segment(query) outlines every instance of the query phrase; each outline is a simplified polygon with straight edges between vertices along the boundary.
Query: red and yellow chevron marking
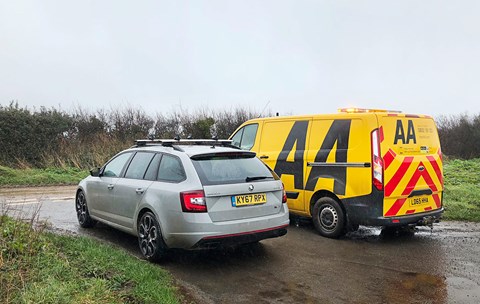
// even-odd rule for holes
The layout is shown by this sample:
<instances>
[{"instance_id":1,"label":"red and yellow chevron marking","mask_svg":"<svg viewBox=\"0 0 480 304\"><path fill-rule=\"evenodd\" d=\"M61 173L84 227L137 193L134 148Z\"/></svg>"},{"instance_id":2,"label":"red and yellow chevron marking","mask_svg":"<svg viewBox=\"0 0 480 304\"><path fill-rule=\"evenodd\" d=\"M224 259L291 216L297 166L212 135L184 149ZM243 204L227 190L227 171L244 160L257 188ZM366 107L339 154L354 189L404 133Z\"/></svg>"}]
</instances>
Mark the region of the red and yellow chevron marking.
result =
<instances>
[{"instance_id":1,"label":"red and yellow chevron marking","mask_svg":"<svg viewBox=\"0 0 480 304\"><path fill-rule=\"evenodd\" d=\"M441 207L441 195L443 188L443 180L441 166L441 158L438 152L435 156L431 155L426 155L408 156L402 157L398 155L391 149L383 156L384 164L385 184L384 195L385 193L384 203L384 216L395 216L412 214L437 209ZM428 197L428 202L424 202L410 206L410 203L406 204L409 200L408 196L415 190L423 190L429 188L433 194Z\"/></svg>"}]
</instances>

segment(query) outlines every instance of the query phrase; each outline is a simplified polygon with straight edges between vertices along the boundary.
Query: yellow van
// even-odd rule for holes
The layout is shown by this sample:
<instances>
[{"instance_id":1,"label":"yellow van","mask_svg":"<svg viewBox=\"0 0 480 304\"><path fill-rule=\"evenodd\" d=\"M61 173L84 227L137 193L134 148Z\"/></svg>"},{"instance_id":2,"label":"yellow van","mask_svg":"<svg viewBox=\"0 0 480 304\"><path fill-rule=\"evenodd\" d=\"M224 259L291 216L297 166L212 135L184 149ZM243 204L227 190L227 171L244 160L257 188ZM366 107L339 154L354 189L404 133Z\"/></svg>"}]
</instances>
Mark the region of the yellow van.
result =
<instances>
[{"instance_id":1,"label":"yellow van","mask_svg":"<svg viewBox=\"0 0 480 304\"><path fill-rule=\"evenodd\" d=\"M410 115L392 111L363 109L341 109L335 114L262 118L249 120L241 125L230 137L234 145L254 152L281 177L287 191L288 206L291 213L312 218L316 229L323 236L335 238L362 225L393 227L424 225L431 225L439 220L444 210L442 205L443 191L443 176L442 155L436 126L433 118L425 115Z\"/></svg>"}]
</instances>

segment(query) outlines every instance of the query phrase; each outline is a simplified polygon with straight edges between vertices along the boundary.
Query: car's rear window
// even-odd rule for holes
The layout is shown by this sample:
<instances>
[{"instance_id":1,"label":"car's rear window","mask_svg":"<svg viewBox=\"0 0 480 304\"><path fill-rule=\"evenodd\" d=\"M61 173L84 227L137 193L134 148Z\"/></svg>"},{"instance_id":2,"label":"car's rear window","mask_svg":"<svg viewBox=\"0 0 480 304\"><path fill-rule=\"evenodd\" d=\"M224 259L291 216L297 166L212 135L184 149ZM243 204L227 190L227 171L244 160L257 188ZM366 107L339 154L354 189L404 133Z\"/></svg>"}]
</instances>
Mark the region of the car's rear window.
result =
<instances>
[{"instance_id":1,"label":"car's rear window","mask_svg":"<svg viewBox=\"0 0 480 304\"><path fill-rule=\"evenodd\" d=\"M212 154L192 157L192 161L203 185L211 185L228 184L249 182L256 181L270 181L274 179L278 179L278 176L272 171L252 153L247 154L243 153L222 153L220 154Z\"/></svg>"}]
</instances>

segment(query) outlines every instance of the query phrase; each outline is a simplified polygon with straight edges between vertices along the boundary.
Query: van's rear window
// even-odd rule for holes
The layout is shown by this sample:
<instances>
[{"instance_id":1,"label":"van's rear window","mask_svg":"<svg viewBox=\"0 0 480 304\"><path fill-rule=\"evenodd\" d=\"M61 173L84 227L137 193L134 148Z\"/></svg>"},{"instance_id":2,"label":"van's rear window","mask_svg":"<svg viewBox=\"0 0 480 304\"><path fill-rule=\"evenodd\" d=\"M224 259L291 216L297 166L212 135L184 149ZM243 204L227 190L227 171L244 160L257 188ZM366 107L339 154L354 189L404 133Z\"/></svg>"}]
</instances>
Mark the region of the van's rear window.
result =
<instances>
[{"instance_id":1,"label":"van's rear window","mask_svg":"<svg viewBox=\"0 0 480 304\"><path fill-rule=\"evenodd\" d=\"M211 154L192 157L192 161L203 185L215 185L224 184L243 183L247 181L254 180L257 182L279 179L277 175L272 171L256 157L254 153L245 153L225 153Z\"/></svg>"}]
</instances>

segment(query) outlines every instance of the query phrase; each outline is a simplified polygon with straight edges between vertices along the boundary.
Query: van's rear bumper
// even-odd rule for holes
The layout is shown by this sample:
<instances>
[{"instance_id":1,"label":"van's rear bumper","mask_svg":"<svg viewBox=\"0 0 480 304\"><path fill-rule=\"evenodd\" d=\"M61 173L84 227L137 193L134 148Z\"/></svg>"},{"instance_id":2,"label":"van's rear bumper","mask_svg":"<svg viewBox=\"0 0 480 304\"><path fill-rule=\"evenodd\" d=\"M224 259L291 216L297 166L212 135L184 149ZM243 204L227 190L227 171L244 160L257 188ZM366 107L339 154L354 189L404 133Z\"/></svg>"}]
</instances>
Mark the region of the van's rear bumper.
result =
<instances>
[{"instance_id":1,"label":"van's rear bumper","mask_svg":"<svg viewBox=\"0 0 480 304\"><path fill-rule=\"evenodd\" d=\"M374 226L391 226L389 227L395 226L416 225L421 226L428 225L435 222L439 221L444 211L444 207L433 211L419 213L411 215L396 216L390 217L379 217L370 219L368 224Z\"/></svg>"},{"instance_id":2,"label":"van's rear bumper","mask_svg":"<svg viewBox=\"0 0 480 304\"><path fill-rule=\"evenodd\" d=\"M430 211L400 216L384 217L383 214L383 203L384 195L383 191L379 191L374 189L371 194L364 196L346 199L342 200L342 201L347 213L347 219L350 224L354 224L372 226L394 226L417 225L424 225L439 221L444 211L444 207Z\"/></svg>"}]
</instances>

